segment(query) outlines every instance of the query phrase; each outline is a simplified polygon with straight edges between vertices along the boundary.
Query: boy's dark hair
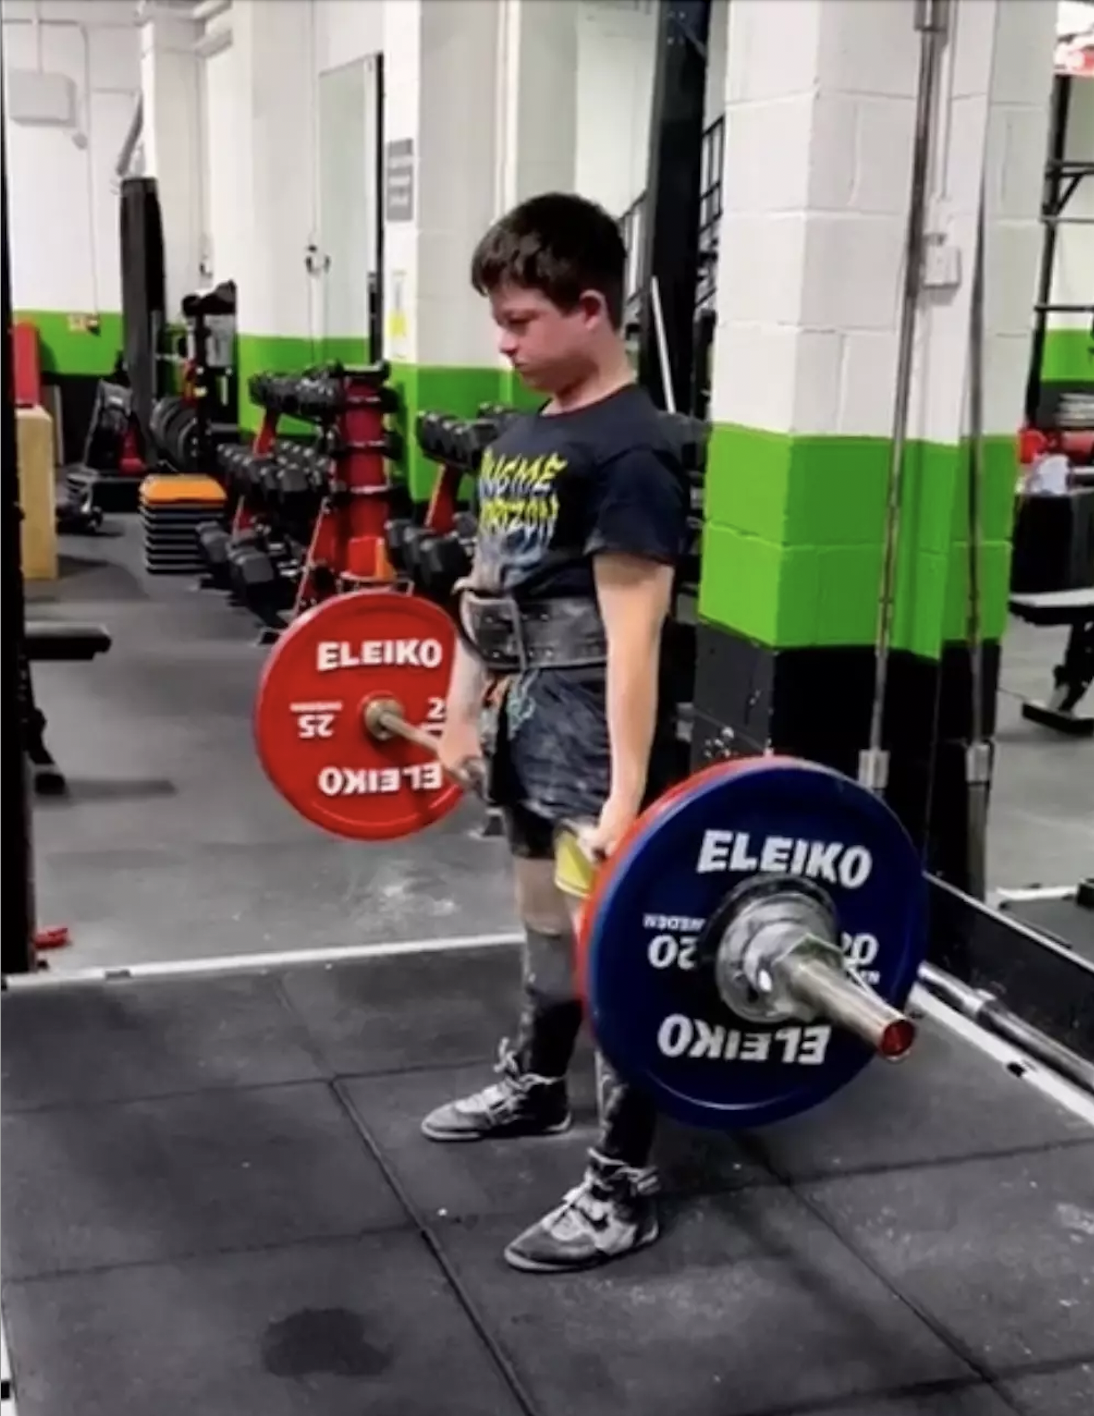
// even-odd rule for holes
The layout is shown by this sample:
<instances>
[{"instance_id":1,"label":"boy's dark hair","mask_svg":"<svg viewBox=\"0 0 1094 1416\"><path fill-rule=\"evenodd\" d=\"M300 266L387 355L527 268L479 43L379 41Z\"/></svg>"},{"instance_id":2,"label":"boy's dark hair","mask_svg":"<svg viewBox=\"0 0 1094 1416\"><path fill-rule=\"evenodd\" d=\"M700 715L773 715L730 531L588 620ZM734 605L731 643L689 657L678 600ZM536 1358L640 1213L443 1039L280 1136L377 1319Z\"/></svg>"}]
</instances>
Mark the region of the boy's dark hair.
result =
<instances>
[{"instance_id":1,"label":"boy's dark hair","mask_svg":"<svg viewBox=\"0 0 1094 1416\"><path fill-rule=\"evenodd\" d=\"M622 326L626 251L617 222L601 206L573 194L549 193L526 200L501 218L482 237L471 260L471 282L477 292L486 296L507 282L540 292L564 312L574 309L584 291L594 290L603 296L613 328Z\"/></svg>"}]
</instances>

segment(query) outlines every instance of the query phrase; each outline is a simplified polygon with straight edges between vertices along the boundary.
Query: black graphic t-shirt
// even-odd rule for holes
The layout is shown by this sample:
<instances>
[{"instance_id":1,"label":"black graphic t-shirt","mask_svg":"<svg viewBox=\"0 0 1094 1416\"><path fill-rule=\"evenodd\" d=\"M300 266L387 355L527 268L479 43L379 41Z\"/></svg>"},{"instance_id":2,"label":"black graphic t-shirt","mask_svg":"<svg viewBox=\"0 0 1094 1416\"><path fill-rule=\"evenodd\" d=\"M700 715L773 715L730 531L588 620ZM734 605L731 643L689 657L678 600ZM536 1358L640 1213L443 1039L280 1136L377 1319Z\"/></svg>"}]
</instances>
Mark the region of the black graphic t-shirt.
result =
<instances>
[{"instance_id":1,"label":"black graphic t-shirt","mask_svg":"<svg viewBox=\"0 0 1094 1416\"><path fill-rule=\"evenodd\" d=\"M596 596L593 557L615 552L675 566L685 549L689 492L679 454L654 404L644 390L631 385L591 406L554 416L535 414L514 419L484 456L477 484L478 561L485 588L513 595L517 601L562 596ZM611 785L604 669L536 670L513 682L506 696L504 734L512 795L527 806L553 819L598 813ZM671 728L664 695L650 785L660 790ZM650 673L660 677L660 664L653 664ZM487 726L486 745L491 746L492 730Z\"/></svg>"}]
</instances>

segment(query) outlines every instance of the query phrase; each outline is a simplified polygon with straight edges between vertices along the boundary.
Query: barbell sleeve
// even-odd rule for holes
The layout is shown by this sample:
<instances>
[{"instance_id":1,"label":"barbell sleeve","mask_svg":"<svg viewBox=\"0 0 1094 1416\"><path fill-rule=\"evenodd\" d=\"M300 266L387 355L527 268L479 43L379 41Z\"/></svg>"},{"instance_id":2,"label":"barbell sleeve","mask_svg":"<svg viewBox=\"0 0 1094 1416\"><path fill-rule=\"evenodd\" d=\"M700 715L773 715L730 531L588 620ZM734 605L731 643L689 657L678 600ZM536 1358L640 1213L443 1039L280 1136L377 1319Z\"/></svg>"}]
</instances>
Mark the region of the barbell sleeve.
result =
<instances>
[{"instance_id":1,"label":"barbell sleeve","mask_svg":"<svg viewBox=\"0 0 1094 1416\"><path fill-rule=\"evenodd\" d=\"M398 737L424 749L436 756L438 751L437 741L433 734L407 721L400 705L395 699L374 699L367 704L364 713L365 726L370 735L380 740Z\"/></svg>"},{"instance_id":2,"label":"barbell sleeve","mask_svg":"<svg viewBox=\"0 0 1094 1416\"><path fill-rule=\"evenodd\" d=\"M905 1058L915 1041L916 1029L911 1019L885 1002L844 972L833 967L817 956L790 950L772 966L787 991L803 1005L855 1036L872 1048L883 1059L894 1062Z\"/></svg>"}]
</instances>

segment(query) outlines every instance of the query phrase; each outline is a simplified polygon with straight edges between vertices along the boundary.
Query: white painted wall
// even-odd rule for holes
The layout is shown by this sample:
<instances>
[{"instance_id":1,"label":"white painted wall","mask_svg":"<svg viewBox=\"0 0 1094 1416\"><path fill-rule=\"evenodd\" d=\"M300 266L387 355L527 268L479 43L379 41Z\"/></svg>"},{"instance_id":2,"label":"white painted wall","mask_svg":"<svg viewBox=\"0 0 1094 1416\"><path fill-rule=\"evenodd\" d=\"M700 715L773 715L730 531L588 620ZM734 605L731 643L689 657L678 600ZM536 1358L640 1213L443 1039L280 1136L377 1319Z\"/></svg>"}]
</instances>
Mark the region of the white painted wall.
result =
<instances>
[{"instance_id":1,"label":"white painted wall","mask_svg":"<svg viewBox=\"0 0 1094 1416\"><path fill-rule=\"evenodd\" d=\"M360 337L368 326L368 278L376 269L376 84L375 57L370 55L320 73L318 80L318 239L326 264L322 281L322 320L320 332L324 337Z\"/></svg>"},{"instance_id":2,"label":"white painted wall","mask_svg":"<svg viewBox=\"0 0 1094 1416\"><path fill-rule=\"evenodd\" d=\"M320 74L355 62L381 51L383 43L383 0L314 0L317 68Z\"/></svg>"},{"instance_id":3,"label":"white painted wall","mask_svg":"<svg viewBox=\"0 0 1094 1416\"><path fill-rule=\"evenodd\" d=\"M203 107L202 131L205 170L203 227L206 268L214 283L232 279L243 281L246 272L248 231L241 206L241 196L250 186L248 167L249 146L238 137L241 123L246 120L241 81L237 72L238 50L229 44L205 58L202 71Z\"/></svg>"},{"instance_id":4,"label":"white painted wall","mask_svg":"<svg viewBox=\"0 0 1094 1416\"><path fill-rule=\"evenodd\" d=\"M132 0L45 0L39 5L3 0L3 57L7 68L63 74L74 83L76 97L75 124L69 128L8 123L6 131L10 217L13 299L16 309L89 313L121 310L117 193L112 173L140 92L140 47Z\"/></svg>"}]
</instances>

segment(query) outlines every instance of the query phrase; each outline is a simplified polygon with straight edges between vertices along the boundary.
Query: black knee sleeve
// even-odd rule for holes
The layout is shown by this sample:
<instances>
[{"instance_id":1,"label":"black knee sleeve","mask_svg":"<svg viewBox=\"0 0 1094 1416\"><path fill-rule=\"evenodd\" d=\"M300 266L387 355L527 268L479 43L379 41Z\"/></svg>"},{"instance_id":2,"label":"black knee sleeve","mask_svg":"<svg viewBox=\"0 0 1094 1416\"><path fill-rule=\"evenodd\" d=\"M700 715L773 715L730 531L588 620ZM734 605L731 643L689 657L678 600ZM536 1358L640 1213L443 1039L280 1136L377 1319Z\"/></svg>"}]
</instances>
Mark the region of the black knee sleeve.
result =
<instances>
[{"instance_id":1,"label":"black knee sleeve","mask_svg":"<svg viewBox=\"0 0 1094 1416\"><path fill-rule=\"evenodd\" d=\"M571 933L548 933L527 925L523 961L523 987L524 999L521 1026L521 1060L527 1070L542 1076L561 1077L567 1071L582 1018L583 1009L577 994L574 967L573 937Z\"/></svg>"}]
</instances>

